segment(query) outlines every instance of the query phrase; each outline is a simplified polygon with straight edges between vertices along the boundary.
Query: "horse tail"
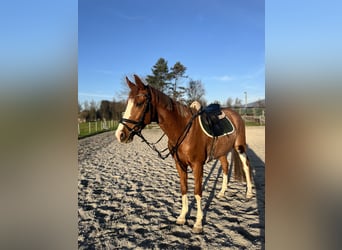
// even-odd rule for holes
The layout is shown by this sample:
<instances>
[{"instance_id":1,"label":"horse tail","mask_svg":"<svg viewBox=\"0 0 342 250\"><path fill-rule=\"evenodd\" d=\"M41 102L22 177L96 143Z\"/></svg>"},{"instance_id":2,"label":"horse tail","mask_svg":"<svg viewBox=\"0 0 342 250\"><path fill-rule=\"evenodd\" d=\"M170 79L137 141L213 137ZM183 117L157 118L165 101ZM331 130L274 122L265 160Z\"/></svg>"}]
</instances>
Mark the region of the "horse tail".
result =
<instances>
[{"instance_id":1,"label":"horse tail","mask_svg":"<svg viewBox=\"0 0 342 250\"><path fill-rule=\"evenodd\" d=\"M232 151L233 160L234 166L234 176L235 180L242 182L244 182L246 181L246 177L243 170L243 164L240 158L238 151L234 148Z\"/></svg>"}]
</instances>

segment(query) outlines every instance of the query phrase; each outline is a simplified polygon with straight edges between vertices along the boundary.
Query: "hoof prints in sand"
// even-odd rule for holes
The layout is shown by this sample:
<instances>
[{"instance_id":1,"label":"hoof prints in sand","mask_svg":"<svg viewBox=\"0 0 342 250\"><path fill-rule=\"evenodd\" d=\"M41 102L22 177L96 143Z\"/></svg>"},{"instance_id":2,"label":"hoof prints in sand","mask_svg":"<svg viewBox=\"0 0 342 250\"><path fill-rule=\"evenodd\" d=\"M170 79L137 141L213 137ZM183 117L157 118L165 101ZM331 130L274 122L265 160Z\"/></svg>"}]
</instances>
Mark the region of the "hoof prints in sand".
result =
<instances>
[{"instance_id":1,"label":"hoof prints in sand","mask_svg":"<svg viewBox=\"0 0 342 250\"><path fill-rule=\"evenodd\" d=\"M202 206L204 214L204 231L200 234L193 234L192 230L196 217L196 203L193 194L193 175L189 172L189 211L186 224L182 226L176 225L175 221L181 209L181 198L178 175L171 157L163 161L152 151L137 138L131 144L120 144L114 139L113 131L80 140L79 145L78 218L79 235L78 240L79 249L114 249L123 248L128 249L145 248L164 249L195 248L213 249L217 248L240 249L262 249L264 244L264 215L263 200L264 196L259 194L247 202L244 198L245 186L231 179L225 198L219 199L215 197L221 187L222 179L220 164L213 161L204 166L204 172L203 183L205 183L202 201ZM160 130L154 129L143 131L148 139L155 142L161 134ZM164 137L162 148L166 147L166 141Z\"/></svg>"}]
</instances>

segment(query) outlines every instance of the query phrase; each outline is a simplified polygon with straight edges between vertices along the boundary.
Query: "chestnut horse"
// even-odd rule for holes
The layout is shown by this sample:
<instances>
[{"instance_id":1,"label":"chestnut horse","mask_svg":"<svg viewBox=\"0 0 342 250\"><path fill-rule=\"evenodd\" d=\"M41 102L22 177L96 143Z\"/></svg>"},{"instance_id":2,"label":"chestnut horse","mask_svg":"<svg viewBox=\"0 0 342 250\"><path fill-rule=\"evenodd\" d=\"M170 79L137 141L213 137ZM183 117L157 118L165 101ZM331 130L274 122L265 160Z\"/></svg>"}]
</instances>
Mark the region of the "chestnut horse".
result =
<instances>
[{"instance_id":1,"label":"chestnut horse","mask_svg":"<svg viewBox=\"0 0 342 250\"><path fill-rule=\"evenodd\" d=\"M250 198L253 196L252 191L251 174L249 160L246 154L247 149L245 135L245 129L244 122L239 114L230 109L224 109L223 111L233 124L235 128L234 132L228 135L212 138L205 134L201 129L199 122L197 110L181 104L173 100L166 95L152 87L144 84L138 76L134 74L135 84L125 77L130 91L125 112L115 133L118 141L126 143L131 142L136 134L141 135L141 130L148 124L152 122L157 122L168 138L168 147L174 159L179 176L182 196L182 208L179 216L176 221L177 224L185 225L188 206L187 190L188 192L187 180L188 174L187 169L190 165L194 175L194 192L197 205L197 210L196 221L193 228L193 233L198 233L202 232L202 223L203 213L201 208L203 165L212 158L220 160L223 171L223 180L222 187L218 195L219 198L223 197L227 188L228 176L228 167L227 154L232 151L233 158L235 179L240 181L245 180L247 184L246 194L246 198Z\"/></svg>"}]
</instances>

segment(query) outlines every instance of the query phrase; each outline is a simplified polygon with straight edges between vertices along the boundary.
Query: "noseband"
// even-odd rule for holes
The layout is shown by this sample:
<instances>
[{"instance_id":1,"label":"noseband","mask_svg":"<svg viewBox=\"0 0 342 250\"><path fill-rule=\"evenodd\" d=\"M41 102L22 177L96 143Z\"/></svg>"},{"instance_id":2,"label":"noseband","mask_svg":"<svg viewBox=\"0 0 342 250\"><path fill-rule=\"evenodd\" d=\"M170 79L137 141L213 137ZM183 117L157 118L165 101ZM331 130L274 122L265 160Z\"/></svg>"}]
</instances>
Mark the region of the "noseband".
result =
<instances>
[{"instance_id":1,"label":"noseband","mask_svg":"<svg viewBox=\"0 0 342 250\"><path fill-rule=\"evenodd\" d=\"M149 86L148 89L148 93L146 94L140 94L136 96L144 96L146 97L146 101L144 103L144 109L142 115L138 121L135 121L130 119L122 118L120 119L120 123L124 125L128 130L129 131L129 135L128 138L132 138L135 135L139 135L140 137L142 129L147 125L145 122L144 122L146 114L151 110L151 92ZM128 124L133 124L134 126L132 128L127 125Z\"/></svg>"}]
</instances>

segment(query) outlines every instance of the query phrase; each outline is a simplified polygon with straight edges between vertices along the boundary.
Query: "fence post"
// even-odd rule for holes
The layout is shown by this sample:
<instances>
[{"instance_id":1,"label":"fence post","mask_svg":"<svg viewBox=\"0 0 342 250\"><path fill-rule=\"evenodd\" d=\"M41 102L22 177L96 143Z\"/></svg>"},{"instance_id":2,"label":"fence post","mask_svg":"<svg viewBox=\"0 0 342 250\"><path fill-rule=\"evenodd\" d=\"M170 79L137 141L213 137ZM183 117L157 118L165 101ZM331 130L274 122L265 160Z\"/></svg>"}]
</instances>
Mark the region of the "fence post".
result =
<instances>
[{"instance_id":1,"label":"fence post","mask_svg":"<svg viewBox=\"0 0 342 250\"><path fill-rule=\"evenodd\" d=\"M89 135L91 132L91 123L90 122L88 123L89 127L88 125L89 129Z\"/></svg>"},{"instance_id":2,"label":"fence post","mask_svg":"<svg viewBox=\"0 0 342 250\"><path fill-rule=\"evenodd\" d=\"M80 126L78 122L78 135L80 135Z\"/></svg>"}]
</instances>

